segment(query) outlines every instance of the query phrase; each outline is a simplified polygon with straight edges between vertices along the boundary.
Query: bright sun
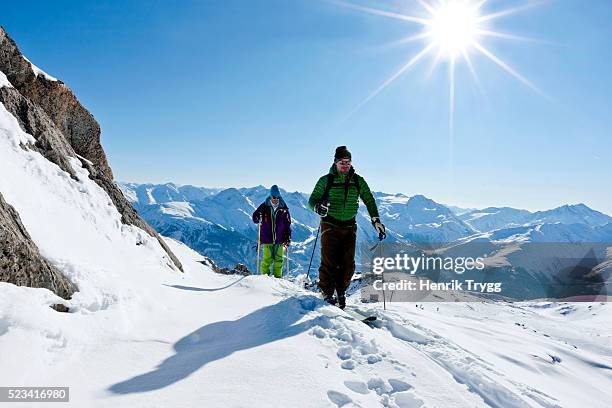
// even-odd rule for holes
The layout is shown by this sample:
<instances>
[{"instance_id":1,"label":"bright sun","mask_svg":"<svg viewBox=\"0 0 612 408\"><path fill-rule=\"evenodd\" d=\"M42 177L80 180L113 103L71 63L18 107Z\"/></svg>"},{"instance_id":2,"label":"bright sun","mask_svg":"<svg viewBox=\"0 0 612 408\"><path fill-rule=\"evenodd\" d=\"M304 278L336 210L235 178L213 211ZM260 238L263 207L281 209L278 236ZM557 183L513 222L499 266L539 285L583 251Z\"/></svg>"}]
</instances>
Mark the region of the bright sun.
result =
<instances>
[{"instance_id":1,"label":"bright sun","mask_svg":"<svg viewBox=\"0 0 612 408\"><path fill-rule=\"evenodd\" d=\"M479 27L479 14L477 8L464 2L451 2L447 3L443 3L438 7L432 9L432 16L429 20L428 30L427 31L430 37L430 41L438 47L443 56L453 58L464 53L470 48L477 39Z\"/></svg>"},{"instance_id":2,"label":"bright sun","mask_svg":"<svg viewBox=\"0 0 612 408\"><path fill-rule=\"evenodd\" d=\"M480 85L472 59L472 55L482 55L522 83L538 93L545 96L536 86L487 48L484 41L492 39L504 40L533 41L531 39L493 30L490 23L497 19L511 15L541 3L536 1L523 0L523 5L486 14L482 12L489 0L416 0L422 8L416 15L412 15L363 6L355 3L341 0L329 0L338 5L370 14L403 21L421 26L419 30L394 43L398 45L424 41L423 48L413 55L392 75L352 110L347 116L348 118L425 57L433 54L433 61L429 75L437 67L442 59L448 61L449 97L449 128L452 134L455 98L455 72L457 63L464 61L478 85Z\"/></svg>"}]
</instances>

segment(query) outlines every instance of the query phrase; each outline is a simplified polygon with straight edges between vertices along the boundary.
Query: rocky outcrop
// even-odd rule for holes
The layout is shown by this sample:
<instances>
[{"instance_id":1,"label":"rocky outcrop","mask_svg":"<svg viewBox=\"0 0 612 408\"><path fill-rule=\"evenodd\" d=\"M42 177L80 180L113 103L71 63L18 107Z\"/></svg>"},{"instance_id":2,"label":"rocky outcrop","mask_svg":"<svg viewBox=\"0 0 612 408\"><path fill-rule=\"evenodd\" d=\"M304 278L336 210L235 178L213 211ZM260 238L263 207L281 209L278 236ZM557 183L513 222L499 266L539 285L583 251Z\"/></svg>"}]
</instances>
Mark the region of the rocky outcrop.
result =
<instances>
[{"instance_id":1,"label":"rocky outcrop","mask_svg":"<svg viewBox=\"0 0 612 408\"><path fill-rule=\"evenodd\" d=\"M2 27L0 27L0 69L7 77L12 85L24 96L43 110L65 136L76 153L94 163L97 169L112 181L113 175L100 142L100 128L93 115L82 106L69 88L61 81L53 81L42 75L37 75L34 71L30 62L25 59L14 42Z\"/></svg>"},{"instance_id":2,"label":"rocky outcrop","mask_svg":"<svg viewBox=\"0 0 612 408\"><path fill-rule=\"evenodd\" d=\"M233 269L219 267L211 258L204 256L202 260L198 261L200 263L204 265L209 267L216 273L227 275L237 275L248 276L252 275L248 267L243 264L237 263Z\"/></svg>"},{"instance_id":3,"label":"rocky outcrop","mask_svg":"<svg viewBox=\"0 0 612 408\"><path fill-rule=\"evenodd\" d=\"M13 207L6 202L0 192L0 281L12 283L16 285L42 288L46 288L54 292L61 297L68 300L77 288L58 270L46 261L41 255L22 223L18 214Z\"/></svg>"},{"instance_id":4,"label":"rocky outcrop","mask_svg":"<svg viewBox=\"0 0 612 408\"><path fill-rule=\"evenodd\" d=\"M45 112L22 95L14 88L4 87L0 89L0 101L4 106L17 120L21 128L36 139L36 143L33 147L49 160L57 165L63 170L70 174L73 178L76 177L73 170L68 161L68 157L78 157L62 133L48 117Z\"/></svg>"},{"instance_id":5,"label":"rocky outcrop","mask_svg":"<svg viewBox=\"0 0 612 408\"><path fill-rule=\"evenodd\" d=\"M122 222L139 227L158 240L177 268L182 271L180 262L161 238L136 212L113 181L113 175L100 142L100 127L93 116L79 102L72 92L63 82L49 79L44 75L37 74L4 29L0 26L0 69L6 76L14 88L0 88L0 101L17 119L22 129L36 138L36 148L47 158L74 177L74 173L67 161L68 157L77 157L90 173L90 178L106 191L122 216Z\"/></svg>"}]
</instances>

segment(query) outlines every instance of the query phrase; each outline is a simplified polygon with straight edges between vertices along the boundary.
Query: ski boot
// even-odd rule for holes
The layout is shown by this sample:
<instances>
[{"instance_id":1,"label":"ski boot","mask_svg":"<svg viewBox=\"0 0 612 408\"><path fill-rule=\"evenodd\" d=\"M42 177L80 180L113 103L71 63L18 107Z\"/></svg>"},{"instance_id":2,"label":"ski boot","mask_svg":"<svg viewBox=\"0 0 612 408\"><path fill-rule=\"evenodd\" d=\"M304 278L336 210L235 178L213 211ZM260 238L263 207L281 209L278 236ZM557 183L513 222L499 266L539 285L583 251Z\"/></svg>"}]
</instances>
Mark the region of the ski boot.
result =
<instances>
[{"instance_id":1,"label":"ski boot","mask_svg":"<svg viewBox=\"0 0 612 408\"><path fill-rule=\"evenodd\" d=\"M338 295L338 300L337 298L338 303L338 307L341 309L344 309L346 305L346 298L344 294L340 295Z\"/></svg>"},{"instance_id":2,"label":"ski boot","mask_svg":"<svg viewBox=\"0 0 612 408\"><path fill-rule=\"evenodd\" d=\"M335 306L337 304L337 300L335 296L332 294L324 294L323 300L328 303Z\"/></svg>"}]
</instances>

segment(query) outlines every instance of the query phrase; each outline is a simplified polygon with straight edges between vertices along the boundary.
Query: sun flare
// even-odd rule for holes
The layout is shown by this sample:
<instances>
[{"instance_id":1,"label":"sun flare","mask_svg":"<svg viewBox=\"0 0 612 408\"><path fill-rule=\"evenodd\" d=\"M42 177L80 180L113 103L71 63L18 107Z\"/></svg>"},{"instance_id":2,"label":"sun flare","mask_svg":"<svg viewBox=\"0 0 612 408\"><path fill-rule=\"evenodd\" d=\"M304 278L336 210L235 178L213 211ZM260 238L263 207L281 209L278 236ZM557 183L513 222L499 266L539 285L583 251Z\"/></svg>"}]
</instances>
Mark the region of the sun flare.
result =
<instances>
[{"instance_id":1,"label":"sun flare","mask_svg":"<svg viewBox=\"0 0 612 408\"><path fill-rule=\"evenodd\" d=\"M441 62L446 61L448 66L449 100L449 128L452 140L455 99L455 72L459 63L465 63L476 83L480 85L473 60L473 56L480 56L492 62L508 74L539 94L546 97L536 86L488 48L487 40L534 41L528 38L493 30L492 24L495 20L512 15L543 3L529 0L521 5L512 8L499 10L484 15L483 10L490 0L416 0L422 9L416 15L412 15L363 6L356 3L338 0L329 0L340 6L374 15L397 20L420 26L420 30L411 33L393 44L400 45L417 42L423 42L423 47L413 55L393 74L361 102L348 114L347 118L360 109L392 83L426 57L433 58L430 74Z\"/></svg>"},{"instance_id":2,"label":"sun flare","mask_svg":"<svg viewBox=\"0 0 612 408\"><path fill-rule=\"evenodd\" d=\"M477 40L480 23L478 9L464 2L457 1L455 2L442 3L439 7L432 9L432 15L428 29L426 32L429 36L431 42L438 48L442 55L450 58L454 58L459 55L465 53L473 44Z\"/></svg>"}]
</instances>

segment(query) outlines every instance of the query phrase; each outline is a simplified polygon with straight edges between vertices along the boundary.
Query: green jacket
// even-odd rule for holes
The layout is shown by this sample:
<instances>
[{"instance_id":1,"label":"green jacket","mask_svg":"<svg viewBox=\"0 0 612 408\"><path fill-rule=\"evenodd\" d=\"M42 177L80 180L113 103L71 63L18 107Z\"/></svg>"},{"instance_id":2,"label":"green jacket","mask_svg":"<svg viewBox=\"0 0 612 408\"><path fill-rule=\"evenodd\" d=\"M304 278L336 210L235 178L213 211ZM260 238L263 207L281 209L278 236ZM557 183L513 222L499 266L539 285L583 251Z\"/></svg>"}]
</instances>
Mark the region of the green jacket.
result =
<instances>
[{"instance_id":1,"label":"green jacket","mask_svg":"<svg viewBox=\"0 0 612 408\"><path fill-rule=\"evenodd\" d=\"M328 199L329 207L328 216L323 218L323 222L328 221L333 224L333 221L350 221L356 216L359 206L359 198L362 199L366 207L371 218L380 216L379 215L375 200L364 178L356 174L353 168L345 175L338 172L335 165L332 165L329 172L334 175L334 181L329 193ZM325 191L328 180L328 175L324 175L318 180L310 197L308 203L311 210L320 202Z\"/></svg>"}]
</instances>

